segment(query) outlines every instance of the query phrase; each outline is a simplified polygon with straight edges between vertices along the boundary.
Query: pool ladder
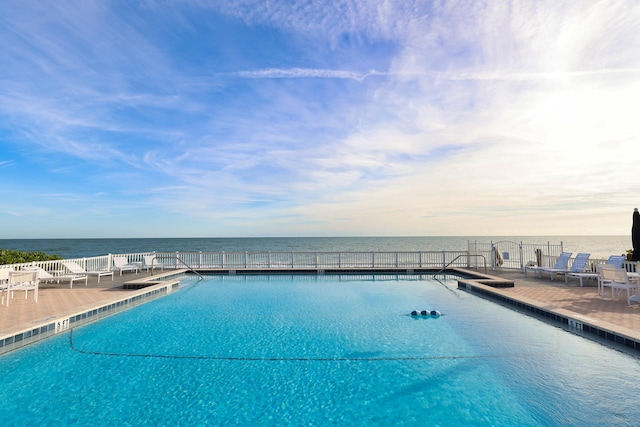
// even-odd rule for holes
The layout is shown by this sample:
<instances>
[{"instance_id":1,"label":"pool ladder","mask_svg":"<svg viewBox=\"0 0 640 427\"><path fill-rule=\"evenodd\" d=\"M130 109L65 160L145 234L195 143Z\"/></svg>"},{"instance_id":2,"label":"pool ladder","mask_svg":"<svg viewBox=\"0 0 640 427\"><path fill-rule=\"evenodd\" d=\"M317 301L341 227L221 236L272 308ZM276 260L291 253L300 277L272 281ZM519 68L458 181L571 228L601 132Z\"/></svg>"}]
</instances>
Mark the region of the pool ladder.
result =
<instances>
[{"instance_id":1,"label":"pool ladder","mask_svg":"<svg viewBox=\"0 0 640 427\"><path fill-rule=\"evenodd\" d=\"M457 260L462 257L481 257L483 260L484 267L485 273L485 275L487 271L486 260L485 256L480 254L462 254L457 256L449 262L441 269L436 273L435 272L434 277L443 272L451 265Z\"/></svg>"},{"instance_id":2,"label":"pool ladder","mask_svg":"<svg viewBox=\"0 0 640 427\"><path fill-rule=\"evenodd\" d=\"M188 268L188 270L200 277L199 278L198 280L203 280L204 276L188 264L178 256L173 257L170 258L176 258L174 259L178 262L179 262ZM154 257L152 263L152 272L153 270L153 261L155 261L156 257Z\"/></svg>"},{"instance_id":3,"label":"pool ladder","mask_svg":"<svg viewBox=\"0 0 640 427\"><path fill-rule=\"evenodd\" d=\"M204 278L204 276L189 265L185 262L178 256L176 256L176 260L183 264L185 266L193 273L194 273L199 276L199 280L203 280Z\"/></svg>"}]
</instances>

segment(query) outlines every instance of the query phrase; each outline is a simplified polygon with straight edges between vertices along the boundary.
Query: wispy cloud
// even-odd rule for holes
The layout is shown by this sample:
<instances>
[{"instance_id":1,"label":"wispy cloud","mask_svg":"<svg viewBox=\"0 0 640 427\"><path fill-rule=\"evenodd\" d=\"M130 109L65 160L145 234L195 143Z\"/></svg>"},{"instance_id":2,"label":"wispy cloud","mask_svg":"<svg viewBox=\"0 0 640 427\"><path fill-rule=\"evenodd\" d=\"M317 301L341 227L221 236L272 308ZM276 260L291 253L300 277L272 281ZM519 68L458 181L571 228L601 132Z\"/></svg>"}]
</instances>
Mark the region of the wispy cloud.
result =
<instances>
[{"instance_id":1,"label":"wispy cloud","mask_svg":"<svg viewBox=\"0 0 640 427\"><path fill-rule=\"evenodd\" d=\"M361 82L365 79L372 76L385 76L387 73L372 70L365 73L341 70L317 69L301 68L281 69L272 68L249 71L240 71L223 74L227 76L255 79L268 79L291 78L315 78L338 79L349 79Z\"/></svg>"},{"instance_id":2,"label":"wispy cloud","mask_svg":"<svg viewBox=\"0 0 640 427\"><path fill-rule=\"evenodd\" d=\"M551 0L467 1L253 1L206 2L186 0L170 4L149 0L116 6L101 2L57 3L46 11L27 2L0 5L0 35L7 46L0 54L3 70L0 86L1 183L17 187L25 220L36 211L21 194L55 195L68 207L47 207L47 217L90 222L90 215L127 217L133 222L175 220L192 226L200 235L269 233L328 234L464 234L480 223L489 234L548 233L547 229L577 230L570 219L573 212L604 233L618 232L615 220L602 225L599 199L611 193L606 212L626 214L636 195L620 189L636 171L635 155L640 136L635 112L640 110L640 32L640 4L632 0L575 2Z\"/></svg>"}]
</instances>

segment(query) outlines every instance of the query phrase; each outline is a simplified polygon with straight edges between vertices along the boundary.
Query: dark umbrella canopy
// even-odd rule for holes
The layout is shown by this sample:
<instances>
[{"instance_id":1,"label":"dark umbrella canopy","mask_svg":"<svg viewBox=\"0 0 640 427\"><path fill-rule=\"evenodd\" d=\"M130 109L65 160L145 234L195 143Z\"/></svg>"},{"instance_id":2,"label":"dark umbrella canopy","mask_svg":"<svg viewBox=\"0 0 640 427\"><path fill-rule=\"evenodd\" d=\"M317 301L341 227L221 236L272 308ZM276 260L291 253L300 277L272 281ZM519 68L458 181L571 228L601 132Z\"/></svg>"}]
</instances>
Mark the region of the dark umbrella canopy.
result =
<instances>
[{"instance_id":1,"label":"dark umbrella canopy","mask_svg":"<svg viewBox=\"0 0 640 427\"><path fill-rule=\"evenodd\" d=\"M640 214L637 207L635 208L633 213L632 232L631 231L632 237L632 243L633 247L632 260L635 261L640 261Z\"/></svg>"}]
</instances>

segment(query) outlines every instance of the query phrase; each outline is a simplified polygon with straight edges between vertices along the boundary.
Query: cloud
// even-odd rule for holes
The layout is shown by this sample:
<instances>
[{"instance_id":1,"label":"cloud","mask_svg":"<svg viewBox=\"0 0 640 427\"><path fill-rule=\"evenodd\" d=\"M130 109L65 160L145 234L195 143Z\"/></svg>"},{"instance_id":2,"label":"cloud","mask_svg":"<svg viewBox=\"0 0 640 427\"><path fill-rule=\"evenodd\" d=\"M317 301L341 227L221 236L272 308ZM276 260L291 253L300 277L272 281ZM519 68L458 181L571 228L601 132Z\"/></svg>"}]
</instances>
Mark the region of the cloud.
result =
<instances>
[{"instance_id":1,"label":"cloud","mask_svg":"<svg viewBox=\"0 0 640 427\"><path fill-rule=\"evenodd\" d=\"M387 73L372 70L365 73L351 71L320 69L309 69L303 68L281 69L270 68L272 69L266 69L250 71L240 71L223 74L227 76L255 79L304 78L317 78L340 79L352 79L361 82L368 77L375 76L385 76Z\"/></svg>"},{"instance_id":2,"label":"cloud","mask_svg":"<svg viewBox=\"0 0 640 427\"><path fill-rule=\"evenodd\" d=\"M554 212L569 229L571 212L602 220L601 198L613 199L607 208L624 210L637 196L621 189L635 173L639 131L634 114L640 109L640 6L634 1L439 1L283 1L167 2L149 0L115 7L108 3L59 3L45 13L28 3L2 5L0 32L8 47L0 56L5 67L0 85L1 133L7 135L4 158L20 158L37 171L36 180L52 194L68 195L80 217L84 212L82 202L95 208L106 201L111 214L145 212L152 206L158 214L179 215L209 227L210 232L245 233L261 230L307 234L404 234L463 233L480 223L491 235L527 229L527 223L551 224ZM24 163L1 161L3 177ZM91 189L74 189L88 179Z\"/></svg>"}]
</instances>

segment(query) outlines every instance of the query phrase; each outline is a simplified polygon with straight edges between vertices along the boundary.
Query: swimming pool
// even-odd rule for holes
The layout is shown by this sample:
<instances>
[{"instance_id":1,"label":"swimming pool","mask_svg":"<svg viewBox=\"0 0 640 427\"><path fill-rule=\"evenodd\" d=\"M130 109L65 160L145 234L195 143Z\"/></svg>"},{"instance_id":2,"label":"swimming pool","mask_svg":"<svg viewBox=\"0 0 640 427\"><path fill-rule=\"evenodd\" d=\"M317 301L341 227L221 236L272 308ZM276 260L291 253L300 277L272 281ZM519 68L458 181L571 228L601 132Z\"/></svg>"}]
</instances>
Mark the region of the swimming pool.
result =
<instances>
[{"instance_id":1,"label":"swimming pool","mask_svg":"<svg viewBox=\"0 0 640 427\"><path fill-rule=\"evenodd\" d=\"M634 358L459 290L455 279L438 282L419 275L321 275L209 276L203 281L186 277L181 291L1 357L0 407L4 425L409 425L493 425L497 426L602 425L635 425L640 417L640 362ZM407 315L414 309L438 309L441 317L414 317Z\"/></svg>"}]
</instances>

